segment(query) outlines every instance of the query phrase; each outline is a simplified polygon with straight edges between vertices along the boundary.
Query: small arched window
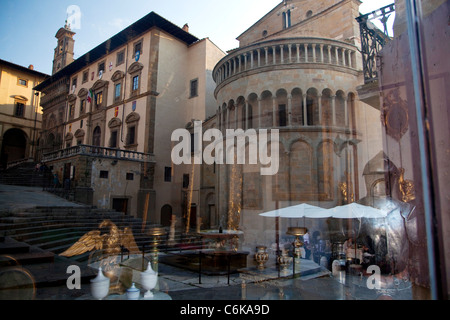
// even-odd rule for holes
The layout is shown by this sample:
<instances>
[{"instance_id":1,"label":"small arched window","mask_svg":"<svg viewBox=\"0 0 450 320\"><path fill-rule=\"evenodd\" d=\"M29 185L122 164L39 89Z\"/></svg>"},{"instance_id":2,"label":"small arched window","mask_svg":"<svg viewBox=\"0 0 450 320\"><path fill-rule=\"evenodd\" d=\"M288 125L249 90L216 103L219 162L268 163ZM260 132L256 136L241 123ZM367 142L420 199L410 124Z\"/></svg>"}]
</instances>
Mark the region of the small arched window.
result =
<instances>
[{"instance_id":1,"label":"small arched window","mask_svg":"<svg viewBox=\"0 0 450 320\"><path fill-rule=\"evenodd\" d=\"M284 11L282 15L283 19L283 29L285 29L291 27L291 11L289 10L288 9L285 13Z\"/></svg>"}]
</instances>

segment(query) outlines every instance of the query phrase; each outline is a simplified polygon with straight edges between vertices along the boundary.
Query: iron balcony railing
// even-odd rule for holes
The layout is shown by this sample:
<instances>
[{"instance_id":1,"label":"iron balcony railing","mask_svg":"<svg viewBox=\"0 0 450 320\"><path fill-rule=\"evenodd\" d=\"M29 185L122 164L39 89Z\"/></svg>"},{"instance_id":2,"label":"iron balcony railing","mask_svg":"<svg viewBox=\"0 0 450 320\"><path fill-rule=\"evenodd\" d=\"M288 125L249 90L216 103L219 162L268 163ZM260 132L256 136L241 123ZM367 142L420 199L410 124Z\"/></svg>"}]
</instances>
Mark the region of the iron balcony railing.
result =
<instances>
[{"instance_id":1,"label":"iron balcony railing","mask_svg":"<svg viewBox=\"0 0 450 320\"><path fill-rule=\"evenodd\" d=\"M360 25L361 41L361 51L363 62L364 79L366 84L373 82L378 80L377 66L376 61L378 54L382 49L391 39L389 35L387 23L390 17L395 11L395 4L391 4L371 12L360 16L356 19ZM376 20L381 22L383 30L380 30L372 21Z\"/></svg>"}]
</instances>

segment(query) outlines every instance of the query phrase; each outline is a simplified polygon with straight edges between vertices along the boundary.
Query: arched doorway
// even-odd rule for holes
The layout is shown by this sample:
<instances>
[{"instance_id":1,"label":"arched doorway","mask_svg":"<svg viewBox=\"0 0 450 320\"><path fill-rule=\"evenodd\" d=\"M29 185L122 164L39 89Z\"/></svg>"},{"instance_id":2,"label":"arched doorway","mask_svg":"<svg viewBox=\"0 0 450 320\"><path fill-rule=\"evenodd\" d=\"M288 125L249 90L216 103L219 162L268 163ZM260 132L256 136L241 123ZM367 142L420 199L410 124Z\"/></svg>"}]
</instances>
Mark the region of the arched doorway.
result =
<instances>
[{"instance_id":1,"label":"arched doorway","mask_svg":"<svg viewBox=\"0 0 450 320\"><path fill-rule=\"evenodd\" d=\"M166 227L170 226L171 222L172 214L172 207L169 205L164 205L161 209L161 225L165 227Z\"/></svg>"},{"instance_id":2,"label":"arched doorway","mask_svg":"<svg viewBox=\"0 0 450 320\"><path fill-rule=\"evenodd\" d=\"M93 132L93 137L92 142L93 146L100 146L101 144L101 128L99 126L95 127L95 128Z\"/></svg>"},{"instance_id":3,"label":"arched doorway","mask_svg":"<svg viewBox=\"0 0 450 320\"><path fill-rule=\"evenodd\" d=\"M25 159L26 156L27 138L26 134L22 130L15 128L6 131L3 136L3 140L1 154L1 160L0 160L2 168L6 168L7 163L19 160Z\"/></svg>"}]
</instances>

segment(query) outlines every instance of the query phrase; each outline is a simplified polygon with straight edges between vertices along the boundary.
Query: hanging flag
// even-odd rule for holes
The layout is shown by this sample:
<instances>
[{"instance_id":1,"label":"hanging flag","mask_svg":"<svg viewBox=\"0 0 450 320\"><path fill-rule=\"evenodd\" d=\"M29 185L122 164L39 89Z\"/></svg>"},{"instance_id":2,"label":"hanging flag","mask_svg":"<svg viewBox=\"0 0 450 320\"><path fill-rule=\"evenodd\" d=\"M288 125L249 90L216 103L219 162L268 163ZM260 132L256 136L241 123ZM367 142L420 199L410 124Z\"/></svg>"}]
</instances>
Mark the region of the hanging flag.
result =
<instances>
[{"instance_id":1,"label":"hanging flag","mask_svg":"<svg viewBox=\"0 0 450 320\"><path fill-rule=\"evenodd\" d=\"M92 101L92 90L90 89L88 93L87 100L90 104Z\"/></svg>"},{"instance_id":2,"label":"hanging flag","mask_svg":"<svg viewBox=\"0 0 450 320\"><path fill-rule=\"evenodd\" d=\"M135 60L136 62L139 61L140 57L140 51L137 51L135 55Z\"/></svg>"},{"instance_id":3,"label":"hanging flag","mask_svg":"<svg viewBox=\"0 0 450 320\"><path fill-rule=\"evenodd\" d=\"M119 107L115 107L114 117L118 117L119 109Z\"/></svg>"}]
</instances>

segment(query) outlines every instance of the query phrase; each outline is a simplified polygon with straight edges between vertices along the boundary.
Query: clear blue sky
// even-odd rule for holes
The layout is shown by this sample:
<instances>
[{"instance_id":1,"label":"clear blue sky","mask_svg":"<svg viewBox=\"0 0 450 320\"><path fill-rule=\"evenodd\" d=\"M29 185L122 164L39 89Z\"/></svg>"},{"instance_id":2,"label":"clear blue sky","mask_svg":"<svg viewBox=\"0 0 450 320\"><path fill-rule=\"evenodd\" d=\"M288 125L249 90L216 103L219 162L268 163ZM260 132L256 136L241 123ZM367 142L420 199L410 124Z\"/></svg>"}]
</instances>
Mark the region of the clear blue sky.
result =
<instances>
[{"instance_id":1,"label":"clear blue sky","mask_svg":"<svg viewBox=\"0 0 450 320\"><path fill-rule=\"evenodd\" d=\"M177 25L181 27L187 22L190 27L190 33L199 38L208 38L224 51L236 48L239 43L234 39L282 1L280 0L225 0L221 1L203 0L172 0L168 1L156 0L128 0L124 1L88 0L0 0L0 58L26 67L33 63L35 70L50 74L53 54L56 43L55 35L59 28L63 26L67 15L67 9L72 5L76 5L81 11L80 28L75 29L75 58L79 57L144 16L153 11ZM394 0L364 0L359 11L366 13L394 2Z\"/></svg>"}]
</instances>

